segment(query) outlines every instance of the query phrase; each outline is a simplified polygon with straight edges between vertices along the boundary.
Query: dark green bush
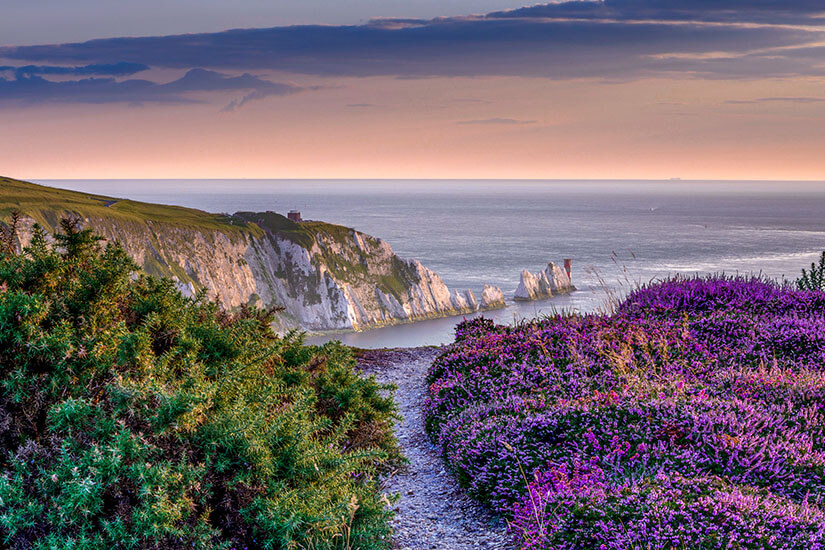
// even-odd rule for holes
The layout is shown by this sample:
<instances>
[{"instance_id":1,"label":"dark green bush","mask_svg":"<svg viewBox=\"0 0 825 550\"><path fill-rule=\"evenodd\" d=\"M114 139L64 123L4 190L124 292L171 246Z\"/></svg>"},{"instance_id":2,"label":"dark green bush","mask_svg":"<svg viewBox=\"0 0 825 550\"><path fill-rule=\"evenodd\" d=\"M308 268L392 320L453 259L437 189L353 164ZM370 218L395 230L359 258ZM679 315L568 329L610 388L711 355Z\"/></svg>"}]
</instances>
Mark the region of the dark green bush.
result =
<instances>
[{"instance_id":1,"label":"dark green bush","mask_svg":"<svg viewBox=\"0 0 825 550\"><path fill-rule=\"evenodd\" d=\"M802 290L825 290L825 252L822 252L818 263L811 263L810 270L802 269L802 274L796 281L797 287Z\"/></svg>"},{"instance_id":2,"label":"dark green bush","mask_svg":"<svg viewBox=\"0 0 825 550\"><path fill-rule=\"evenodd\" d=\"M335 343L320 347L303 346L301 334L276 335L270 327L273 313L249 307L230 314L203 297L184 299L171 282L142 275L118 245L99 246L97 237L67 221L52 247L40 231L24 253L0 252L0 546L16 549L207 548L270 549L389 548L388 509L375 477L379 469L400 458L392 432L396 409L374 379L357 376L349 350Z\"/></svg>"}]
</instances>

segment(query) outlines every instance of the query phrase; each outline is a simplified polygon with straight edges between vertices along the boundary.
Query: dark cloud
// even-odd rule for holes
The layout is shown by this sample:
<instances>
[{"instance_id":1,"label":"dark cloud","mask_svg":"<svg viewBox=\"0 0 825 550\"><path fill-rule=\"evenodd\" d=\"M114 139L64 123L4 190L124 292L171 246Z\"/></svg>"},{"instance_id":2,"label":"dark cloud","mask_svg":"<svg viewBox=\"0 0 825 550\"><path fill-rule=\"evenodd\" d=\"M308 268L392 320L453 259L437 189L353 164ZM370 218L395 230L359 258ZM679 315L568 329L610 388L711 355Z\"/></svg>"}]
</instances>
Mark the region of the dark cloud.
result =
<instances>
[{"instance_id":1,"label":"dark cloud","mask_svg":"<svg viewBox=\"0 0 825 550\"><path fill-rule=\"evenodd\" d=\"M492 13L486 16L492 18L564 18L628 20L689 21L706 22L781 24L822 24L825 20L821 16L825 11L821 0L605 0L601 1L574 1L545 4Z\"/></svg>"},{"instance_id":2,"label":"dark cloud","mask_svg":"<svg viewBox=\"0 0 825 550\"><path fill-rule=\"evenodd\" d=\"M49 75L92 76L130 76L139 72L148 70L149 66L139 63L118 62L120 63L100 64L93 64L82 66L75 66L71 67L57 66L28 65L22 66L0 66L0 72L11 72L18 76Z\"/></svg>"},{"instance_id":3,"label":"dark cloud","mask_svg":"<svg viewBox=\"0 0 825 550\"><path fill-rule=\"evenodd\" d=\"M710 78L755 78L823 75L825 67L814 53L816 43L825 41L825 32L807 25L820 23L821 0L606 0L602 2L563 2L480 16L415 20L387 19L354 26L297 26L156 37L102 39L82 43L0 48L0 57L31 63L86 64L132 63L154 67L188 69L194 66L233 72L273 70L324 76L363 76L386 75L402 78L420 78L446 76L530 76L552 78L598 77L615 81L665 75ZM235 107L266 92L257 87Z\"/></svg>"},{"instance_id":4,"label":"dark cloud","mask_svg":"<svg viewBox=\"0 0 825 550\"><path fill-rule=\"evenodd\" d=\"M296 85L272 82L247 73L237 76L231 76L217 72L198 68L189 70L182 78L163 85L159 85L158 89L165 93L181 93L195 91L250 90L262 97L273 95L283 95L296 92L300 89Z\"/></svg>"},{"instance_id":5,"label":"dark cloud","mask_svg":"<svg viewBox=\"0 0 825 550\"><path fill-rule=\"evenodd\" d=\"M232 76L204 69L191 69L180 79L167 83L159 83L148 80L132 79L119 81L114 78L91 78L63 81L52 81L36 75L30 76L17 74L14 79L0 79L0 101L13 101L33 104L52 102L98 103L191 103L200 101L191 95L198 92L238 91L246 92L245 96L236 102L238 107L254 99L294 93L303 89L295 85L273 82L248 74Z\"/></svg>"},{"instance_id":6,"label":"dark cloud","mask_svg":"<svg viewBox=\"0 0 825 550\"><path fill-rule=\"evenodd\" d=\"M480 119L460 121L456 124L465 125L525 125L534 124L538 121L532 120L524 120L509 118L500 118L497 117L493 118Z\"/></svg>"}]
</instances>

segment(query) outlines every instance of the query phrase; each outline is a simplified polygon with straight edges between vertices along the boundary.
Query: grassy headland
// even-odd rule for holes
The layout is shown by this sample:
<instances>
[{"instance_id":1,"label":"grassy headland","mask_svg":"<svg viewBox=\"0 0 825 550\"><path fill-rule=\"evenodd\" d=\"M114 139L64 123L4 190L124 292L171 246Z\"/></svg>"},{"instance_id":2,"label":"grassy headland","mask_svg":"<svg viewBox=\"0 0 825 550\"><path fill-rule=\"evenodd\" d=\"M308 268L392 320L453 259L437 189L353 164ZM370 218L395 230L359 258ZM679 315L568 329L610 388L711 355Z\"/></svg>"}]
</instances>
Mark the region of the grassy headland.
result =
<instances>
[{"instance_id":1,"label":"grassy headland","mask_svg":"<svg viewBox=\"0 0 825 550\"><path fill-rule=\"evenodd\" d=\"M418 273L412 265L393 254L385 242L346 227L319 221L294 222L275 212L239 212L232 215L211 213L189 208L148 203L53 188L7 178L0 178L0 224L13 211L19 211L27 220L27 227L36 222L50 233L58 230L59 219L78 218L82 224L113 242L118 241L148 274L175 279L184 285L192 284L196 290L202 288L232 307L253 303L264 306L283 305L288 309L280 318L288 326L302 326L301 318L323 325L309 327L320 331L324 324L347 323L345 301L360 300L359 304L350 304L355 310L368 312L358 323L389 324L407 319L395 318L397 311L388 313L386 304L376 297L376 289L404 304L410 300L409 290L419 282ZM331 285L327 278L329 274L335 280ZM347 328L335 325L327 329Z\"/></svg>"},{"instance_id":2,"label":"grassy headland","mask_svg":"<svg viewBox=\"0 0 825 550\"><path fill-rule=\"evenodd\" d=\"M194 229L215 230L230 234L245 231L258 235L262 234L260 228L227 215L215 214L184 207L155 204L54 188L4 177L0 177L0 219L7 219L11 211L16 210L32 218L48 230L53 231L57 230L60 219L67 217L75 217L99 219L110 219L114 222L124 224L153 222Z\"/></svg>"}]
</instances>

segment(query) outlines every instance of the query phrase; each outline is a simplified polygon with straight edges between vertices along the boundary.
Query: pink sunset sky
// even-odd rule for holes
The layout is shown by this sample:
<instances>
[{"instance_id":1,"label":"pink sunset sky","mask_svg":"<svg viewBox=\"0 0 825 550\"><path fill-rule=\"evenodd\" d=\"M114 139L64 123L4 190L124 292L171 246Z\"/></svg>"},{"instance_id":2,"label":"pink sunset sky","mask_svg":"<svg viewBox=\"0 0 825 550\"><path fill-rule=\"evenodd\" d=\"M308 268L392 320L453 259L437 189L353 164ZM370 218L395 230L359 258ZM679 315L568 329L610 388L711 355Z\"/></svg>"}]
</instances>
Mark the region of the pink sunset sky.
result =
<instances>
[{"instance_id":1,"label":"pink sunset sky","mask_svg":"<svg viewBox=\"0 0 825 550\"><path fill-rule=\"evenodd\" d=\"M14 0L18 24L0 30L0 112L3 128L0 151L2 174L20 178L551 178L825 179L825 12L815 1L707 0L559 2L522 8L509 2L458 2L450 4L423 3L412 12L401 3L354 3L352 11L311 9L287 2L279 9L248 2L262 12L204 10L200 18L173 14L157 22L136 16L107 30L105 9L92 22L68 17L66 26L50 26L49 16L39 16ZM162 13L161 2L142 3L143 11ZM111 12L112 22L130 15ZM319 9L325 2L303 3Z\"/></svg>"}]
</instances>

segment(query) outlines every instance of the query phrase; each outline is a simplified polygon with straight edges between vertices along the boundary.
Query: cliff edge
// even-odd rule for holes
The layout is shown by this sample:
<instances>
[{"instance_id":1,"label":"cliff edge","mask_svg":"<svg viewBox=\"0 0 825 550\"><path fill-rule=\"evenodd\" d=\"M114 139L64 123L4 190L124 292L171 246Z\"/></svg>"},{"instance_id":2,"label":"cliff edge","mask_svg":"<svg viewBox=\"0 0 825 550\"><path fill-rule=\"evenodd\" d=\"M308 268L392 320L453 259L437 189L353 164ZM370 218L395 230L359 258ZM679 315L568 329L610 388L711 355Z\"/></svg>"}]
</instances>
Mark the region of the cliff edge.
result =
<instances>
[{"instance_id":1,"label":"cliff edge","mask_svg":"<svg viewBox=\"0 0 825 550\"><path fill-rule=\"evenodd\" d=\"M300 328L308 330L359 330L498 307L504 304L476 301L472 292L451 292L439 276L416 260L399 258L385 241L342 226L312 221L294 222L274 212L240 212L233 215L220 215L187 208L146 203L51 188L7 178L0 178L0 220L5 220L13 209L23 213L20 244L26 246L35 223L54 233L62 217L79 217L84 225L110 241L118 241L132 258L150 274L172 278L186 295L202 289L229 308L249 304L262 306L281 305L286 309L281 316L282 328Z\"/></svg>"}]
</instances>

